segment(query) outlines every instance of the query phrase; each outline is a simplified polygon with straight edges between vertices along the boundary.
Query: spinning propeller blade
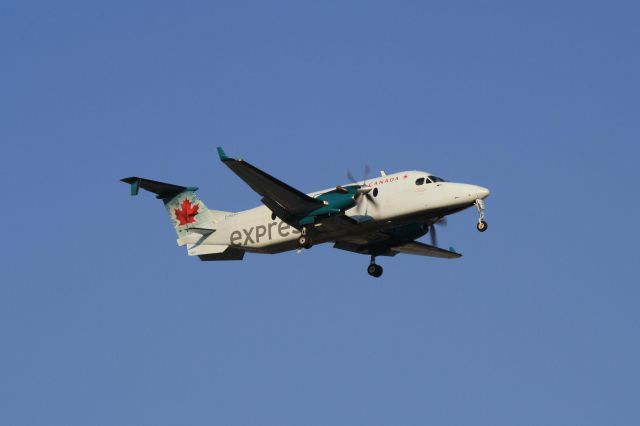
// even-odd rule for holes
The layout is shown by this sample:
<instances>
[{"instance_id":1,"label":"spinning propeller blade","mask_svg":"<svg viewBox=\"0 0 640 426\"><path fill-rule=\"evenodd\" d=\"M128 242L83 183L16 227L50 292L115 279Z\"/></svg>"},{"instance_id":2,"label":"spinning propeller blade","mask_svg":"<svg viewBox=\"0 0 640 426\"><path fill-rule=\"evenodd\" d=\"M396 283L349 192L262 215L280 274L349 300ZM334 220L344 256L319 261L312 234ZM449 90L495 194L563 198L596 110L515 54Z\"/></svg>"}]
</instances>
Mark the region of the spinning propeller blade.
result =
<instances>
[{"instance_id":1,"label":"spinning propeller blade","mask_svg":"<svg viewBox=\"0 0 640 426\"><path fill-rule=\"evenodd\" d=\"M430 225L428 229L428 233L430 234L431 245L437 247L438 247L437 240L437 236L436 227L435 225L443 226L447 226L447 221L446 217L443 217L435 222L434 224Z\"/></svg>"},{"instance_id":2,"label":"spinning propeller blade","mask_svg":"<svg viewBox=\"0 0 640 426\"><path fill-rule=\"evenodd\" d=\"M347 170L347 177L350 181L358 186L358 194L355 198L356 203L360 204L364 197L374 205L377 205L376 199L369 194L372 190L372 188L367 186L366 182L368 178L371 171L369 165L365 164L364 169L362 184L358 183L351 172Z\"/></svg>"},{"instance_id":3,"label":"spinning propeller blade","mask_svg":"<svg viewBox=\"0 0 640 426\"><path fill-rule=\"evenodd\" d=\"M429 231L431 243L432 246L437 247L437 240L436 227L433 225L431 225L429 229Z\"/></svg>"}]
</instances>

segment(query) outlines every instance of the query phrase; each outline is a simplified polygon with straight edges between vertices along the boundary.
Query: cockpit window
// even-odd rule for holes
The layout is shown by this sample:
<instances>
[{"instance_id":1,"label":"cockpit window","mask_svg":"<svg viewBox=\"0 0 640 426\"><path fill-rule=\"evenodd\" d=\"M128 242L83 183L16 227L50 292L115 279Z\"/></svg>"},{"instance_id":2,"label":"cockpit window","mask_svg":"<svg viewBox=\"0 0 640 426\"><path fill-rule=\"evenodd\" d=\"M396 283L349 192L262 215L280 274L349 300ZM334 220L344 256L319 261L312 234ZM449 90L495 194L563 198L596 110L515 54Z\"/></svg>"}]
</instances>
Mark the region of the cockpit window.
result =
<instances>
[{"instance_id":1,"label":"cockpit window","mask_svg":"<svg viewBox=\"0 0 640 426\"><path fill-rule=\"evenodd\" d=\"M445 180L436 176L431 175L429 178L432 182L446 182Z\"/></svg>"},{"instance_id":2,"label":"cockpit window","mask_svg":"<svg viewBox=\"0 0 640 426\"><path fill-rule=\"evenodd\" d=\"M418 178L415 182L416 185L423 185L425 182L425 178Z\"/></svg>"}]
</instances>

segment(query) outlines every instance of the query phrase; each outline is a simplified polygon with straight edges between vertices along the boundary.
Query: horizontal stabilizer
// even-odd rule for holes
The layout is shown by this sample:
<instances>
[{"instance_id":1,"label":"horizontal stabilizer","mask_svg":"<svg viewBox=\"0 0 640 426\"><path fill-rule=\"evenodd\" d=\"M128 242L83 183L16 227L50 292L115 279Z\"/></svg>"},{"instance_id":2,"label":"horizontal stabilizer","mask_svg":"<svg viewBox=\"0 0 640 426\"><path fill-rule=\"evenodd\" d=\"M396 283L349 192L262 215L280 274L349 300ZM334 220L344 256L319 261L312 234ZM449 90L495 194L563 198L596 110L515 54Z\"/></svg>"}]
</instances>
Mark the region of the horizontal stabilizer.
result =
<instances>
[{"instance_id":1,"label":"horizontal stabilizer","mask_svg":"<svg viewBox=\"0 0 640 426\"><path fill-rule=\"evenodd\" d=\"M215 232L215 229L207 228L190 227L186 229L188 230L187 231L199 234L203 236L209 235L214 232Z\"/></svg>"},{"instance_id":2,"label":"horizontal stabilizer","mask_svg":"<svg viewBox=\"0 0 640 426\"><path fill-rule=\"evenodd\" d=\"M203 245L198 245L188 246L188 254L191 256L197 255L212 254L216 254L221 253L227 250L231 246L220 244L207 244Z\"/></svg>"},{"instance_id":3,"label":"horizontal stabilizer","mask_svg":"<svg viewBox=\"0 0 640 426\"><path fill-rule=\"evenodd\" d=\"M200 243L215 231L214 229L200 228L186 228L186 234L181 236L177 239L178 246L183 246L189 244L194 245Z\"/></svg>"},{"instance_id":4,"label":"horizontal stabilizer","mask_svg":"<svg viewBox=\"0 0 640 426\"><path fill-rule=\"evenodd\" d=\"M140 188L144 189L157 195L157 198L162 199L170 198L184 191L195 191L199 188L191 187L186 187L162 182L136 177L129 177L120 180L131 185L131 195L137 195Z\"/></svg>"}]
</instances>

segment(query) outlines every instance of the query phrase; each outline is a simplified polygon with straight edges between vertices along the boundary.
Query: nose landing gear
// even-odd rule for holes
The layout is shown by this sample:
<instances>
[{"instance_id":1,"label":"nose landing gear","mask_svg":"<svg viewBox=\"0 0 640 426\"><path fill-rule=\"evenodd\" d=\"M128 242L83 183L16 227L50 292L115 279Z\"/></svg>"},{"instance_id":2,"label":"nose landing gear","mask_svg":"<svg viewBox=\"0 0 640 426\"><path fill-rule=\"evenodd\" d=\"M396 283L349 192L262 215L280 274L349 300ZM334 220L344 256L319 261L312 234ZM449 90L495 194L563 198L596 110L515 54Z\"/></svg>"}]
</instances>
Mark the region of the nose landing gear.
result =
<instances>
[{"instance_id":1,"label":"nose landing gear","mask_svg":"<svg viewBox=\"0 0 640 426\"><path fill-rule=\"evenodd\" d=\"M368 274L372 276L377 278L381 276L383 272L383 268L375 263L375 256L371 256L371 260L370 264L367 269Z\"/></svg>"},{"instance_id":2,"label":"nose landing gear","mask_svg":"<svg viewBox=\"0 0 640 426\"><path fill-rule=\"evenodd\" d=\"M485 215L484 214L484 201L481 199L477 199L475 202L476 207L479 214L479 219L476 227L479 232L484 232L487 230L488 226L487 222L484 219Z\"/></svg>"}]
</instances>

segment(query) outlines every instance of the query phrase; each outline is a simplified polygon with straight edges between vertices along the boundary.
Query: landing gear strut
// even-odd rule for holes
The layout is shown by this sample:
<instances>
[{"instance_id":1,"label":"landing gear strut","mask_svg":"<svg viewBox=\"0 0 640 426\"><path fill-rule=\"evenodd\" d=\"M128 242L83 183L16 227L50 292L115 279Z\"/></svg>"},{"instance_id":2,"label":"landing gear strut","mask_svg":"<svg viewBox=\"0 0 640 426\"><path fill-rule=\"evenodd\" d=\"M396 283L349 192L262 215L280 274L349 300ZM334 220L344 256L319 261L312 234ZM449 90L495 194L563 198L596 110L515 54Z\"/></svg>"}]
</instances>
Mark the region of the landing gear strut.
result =
<instances>
[{"instance_id":1,"label":"landing gear strut","mask_svg":"<svg viewBox=\"0 0 640 426\"><path fill-rule=\"evenodd\" d=\"M309 249L311 248L313 244L311 238L308 236L306 231L306 227L303 227L301 231L301 235L298 239L298 243L301 248Z\"/></svg>"},{"instance_id":2,"label":"landing gear strut","mask_svg":"<svg viewBox=\"0 0 640 426\"><path fill-rule=\"evenodd\" d=\"M383 272L383 268L375 263L375 256L371 256L371 260L370 264L367 269L368 274L372 276L377 278L381 276Z\"/></svg>"},{"instance_id":3,"label":"landing gear strut","mask_svg":"<svg viewBox=\"0 0 640 426\"><path fill-rule=\"evenodd\" d=\"M487 222L484 219L485 215L484 214L484 203L482 199L477 199L475 202L476 207L479 214L479 219L476 227L479 232L484 232L487 230L488 226Z\"/></svg>"}]
</instances>

